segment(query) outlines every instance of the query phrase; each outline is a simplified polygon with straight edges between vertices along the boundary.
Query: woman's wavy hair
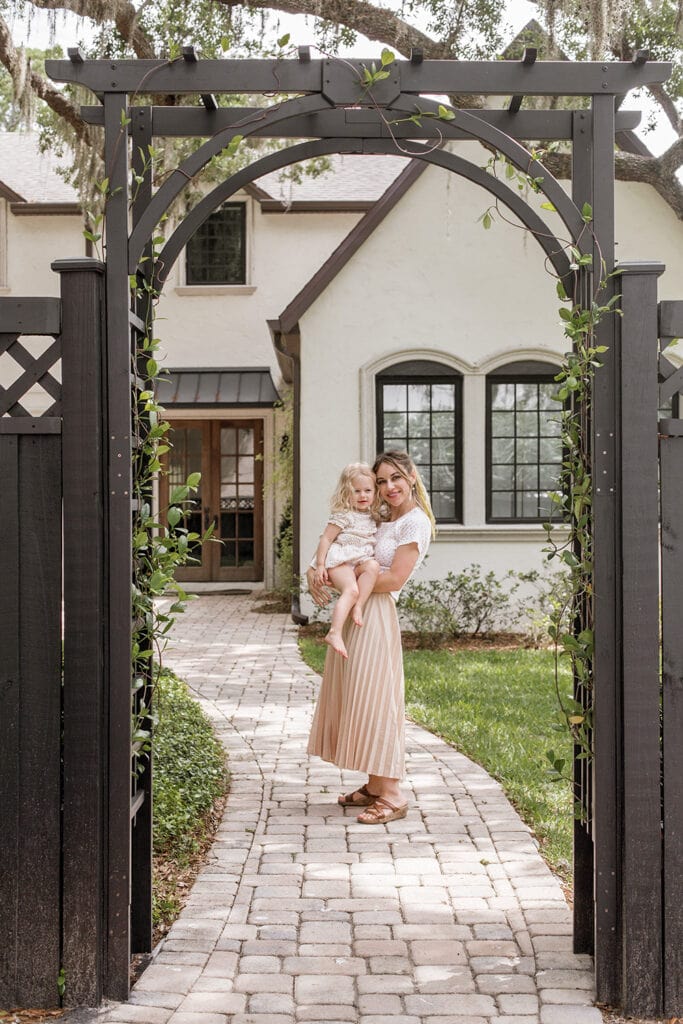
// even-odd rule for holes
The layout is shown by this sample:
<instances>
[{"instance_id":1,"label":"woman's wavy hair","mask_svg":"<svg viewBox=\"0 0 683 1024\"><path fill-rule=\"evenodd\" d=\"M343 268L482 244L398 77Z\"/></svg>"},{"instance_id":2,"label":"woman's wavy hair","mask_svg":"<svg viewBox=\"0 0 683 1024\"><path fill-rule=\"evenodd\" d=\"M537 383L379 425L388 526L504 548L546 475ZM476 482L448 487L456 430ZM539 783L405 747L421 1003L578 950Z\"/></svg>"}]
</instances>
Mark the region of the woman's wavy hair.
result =
<instances>
[{"instance_id":1,"label":"woman's wavy hair","mask_svg":"<svg viewBox=\"0 0 683 1024\"><path fill-rule=\"evenodd\" d=\"M400 450L391 450L380 453L376 458L372 468L372 473L376 476L379 466L383 463L391 464L412 487L417 505L425 512L430 521L433 539L436 533L436 521L431 505L430 499L417 467L408 453ZM380 513L386 518L386 513L382 514L382 509Z\"/></svg>"},{"instance_id":2,"label":"woman's wavy hair","mask_svg":"<svg viewBox=\"0 0 683 1024\"><path fill-rule=\"evenodd\" d=\"M374 482L374 472L367 463L359 462L349 463L342 471L335 490L330 501L330 512L336 513L354 510L353 480L359 476L366 476ZM370 511L375 516L378 504L377 492L375 487L375 494Z\"/></svg>"}]
</instances>

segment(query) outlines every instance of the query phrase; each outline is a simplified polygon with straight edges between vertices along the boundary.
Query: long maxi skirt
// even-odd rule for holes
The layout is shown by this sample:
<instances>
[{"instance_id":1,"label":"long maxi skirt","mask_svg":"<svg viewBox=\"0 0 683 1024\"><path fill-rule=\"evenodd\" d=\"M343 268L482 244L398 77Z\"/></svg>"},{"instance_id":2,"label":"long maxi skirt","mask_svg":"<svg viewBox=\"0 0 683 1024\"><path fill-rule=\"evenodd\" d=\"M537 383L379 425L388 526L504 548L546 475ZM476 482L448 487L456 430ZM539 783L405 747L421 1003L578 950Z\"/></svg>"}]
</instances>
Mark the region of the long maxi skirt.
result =
<instances>
[{"instance_id":1,"label":"long maxi skirt","mask_svg":"<svg viewBox=\"0 0 683 1024\"><path fill-rule=\"evenodd\" d=\"M320 692L309 739L307 751L343 768L390 778L403 778L404 772L405 734L403 665L400 633L395 603L390 594L372 594L365 605L363 627L357 627L349 617L343 628L343 636L349 656L347 660L330 648L327 653Z\"/></svg>"}]
</instances>

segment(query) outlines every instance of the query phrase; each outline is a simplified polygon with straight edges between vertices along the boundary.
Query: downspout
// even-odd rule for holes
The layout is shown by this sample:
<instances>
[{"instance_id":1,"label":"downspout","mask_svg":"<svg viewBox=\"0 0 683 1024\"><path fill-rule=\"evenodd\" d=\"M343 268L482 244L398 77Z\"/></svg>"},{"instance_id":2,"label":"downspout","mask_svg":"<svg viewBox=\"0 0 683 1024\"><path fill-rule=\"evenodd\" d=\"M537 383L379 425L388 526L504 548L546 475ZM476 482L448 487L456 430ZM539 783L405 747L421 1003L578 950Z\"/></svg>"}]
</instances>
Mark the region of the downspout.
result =
<instances>
[{"instance_id":1,"label":"downspout","mask_svg":"<svg viewBox=\"0 0 683 1024\"><path fill-rule=\"evenodd\" d=\"M268 325L279 365L285 382L292 385L293 396L292 439L293 461L292 526L292 592L290 609L292 620L298 625L306 625L309 617L302 613L300 605L300 574L301 570L300 553L300 404L301 382L300 347L300 334L298 324L285 334L282 330L280 320L268 320Z\"/></svg>"}]
</instances>

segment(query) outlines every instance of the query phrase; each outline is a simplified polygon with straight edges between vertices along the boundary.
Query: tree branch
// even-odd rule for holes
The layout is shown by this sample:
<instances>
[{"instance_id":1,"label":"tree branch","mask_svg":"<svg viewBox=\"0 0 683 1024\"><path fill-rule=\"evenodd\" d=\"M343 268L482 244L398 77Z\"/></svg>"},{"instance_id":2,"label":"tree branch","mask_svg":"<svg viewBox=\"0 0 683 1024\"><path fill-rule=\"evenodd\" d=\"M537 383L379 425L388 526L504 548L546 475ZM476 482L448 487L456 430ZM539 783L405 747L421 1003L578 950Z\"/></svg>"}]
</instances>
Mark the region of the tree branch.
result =
<instances>
[{"instance_id":1,"label":"tree branch","mask_svg":"<svg viewBox=\"0 0 683 1024\"><path fill-rule=\"evenodd\" d=\"M425 58L432 59L447 58L452 56L444 43L436 41L401 19L390 10L378 7L366 0L250 0L249 8L278 10L291 14L304 14L343 25L373 40L389 45L407 58L412 48L421 48ZM225 7L243 6L240 0L214 0Z\"/></svg>"},{"instance_id":2,"label":"tree branch","mask_svg":"<svg viewBox=\"0 0 683 1024\"><path fill-rule=\"evenodd\" d=\"M56 113L66 121L74 131L79 140L88 144L92 143L89 131L80 116L79 107L74 104L60 91L49 82L46 78L31 69L26 85ZM0 61L10 75L14 83L22 80L24 72L22 66L23 58L14 45L9 28L5 20L0 15Z\"/></svg>"},{"instance_id":3,"label":"tree branch","mask_svg":"<svg viewBox=\"0 0 683 1024\"><path fill-rule=\"evenodd\" d=\"M679 219L683 221L683 186L676 175L676 171L683 160L683 139L679 139L659 158L642 156L619 151L615 155L615 179L643 183L652 186L671 207ZM543 165L557 178L569 180L571 176L571 155L564 153L550 153L543 156Z\"/></svg>"},{"instance_id":4,"label":"tree branch","mask_svg":"<svg viewBox=\"0 0 683 1024\"><path fill-rule=\"evenodd\" d=\"M136 56L141 59L153 59L156 55L151 42L138 23L138 10L127 0L108 0L107 4L92 4L91 0L30 0L34 7L46 10L64 10L69 11L98 25L113 22L120 35L132 48Z\"/></svg>"}]
</instances>

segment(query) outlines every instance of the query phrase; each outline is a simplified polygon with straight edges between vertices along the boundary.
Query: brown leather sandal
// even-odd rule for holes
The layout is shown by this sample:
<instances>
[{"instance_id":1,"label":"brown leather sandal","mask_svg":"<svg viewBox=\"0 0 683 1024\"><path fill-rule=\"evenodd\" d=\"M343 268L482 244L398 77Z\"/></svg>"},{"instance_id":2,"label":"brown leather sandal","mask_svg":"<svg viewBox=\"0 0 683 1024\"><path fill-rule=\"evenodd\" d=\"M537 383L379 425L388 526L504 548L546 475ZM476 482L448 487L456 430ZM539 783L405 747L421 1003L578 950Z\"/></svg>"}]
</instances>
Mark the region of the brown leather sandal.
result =
<instances>
[{"instance_id":1,"label":"brown leather sandal","mask_svg":"<svg viewBox=\"0 0 683 1024\"><path fill-rule=\"evenodd\" d=\"M363 786L349 794L340 795L338 798L338 804L345 807L363 807L371 805L377 798L377 796L369 792L366 785Z\"/></svg>"},{"instance_id":2,"label":"brown leather sandal","mask_svg":"<svg viewBox=\"0 0 683 1024\"><path fill-rule=\"evenodd\" d=\"M376 797L372 803L357 818L358 823L368 825L385 824L391 821L404 818L407 814L408 808L408 802L398 807L392 804L384 798L380 797Z\"/></svg>"}]
</instances>

